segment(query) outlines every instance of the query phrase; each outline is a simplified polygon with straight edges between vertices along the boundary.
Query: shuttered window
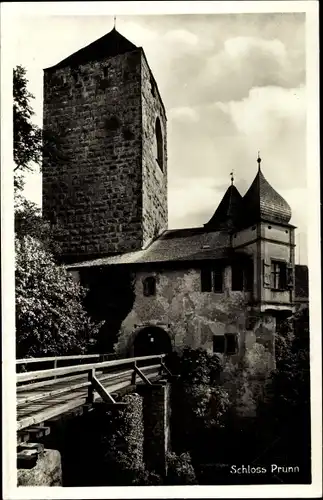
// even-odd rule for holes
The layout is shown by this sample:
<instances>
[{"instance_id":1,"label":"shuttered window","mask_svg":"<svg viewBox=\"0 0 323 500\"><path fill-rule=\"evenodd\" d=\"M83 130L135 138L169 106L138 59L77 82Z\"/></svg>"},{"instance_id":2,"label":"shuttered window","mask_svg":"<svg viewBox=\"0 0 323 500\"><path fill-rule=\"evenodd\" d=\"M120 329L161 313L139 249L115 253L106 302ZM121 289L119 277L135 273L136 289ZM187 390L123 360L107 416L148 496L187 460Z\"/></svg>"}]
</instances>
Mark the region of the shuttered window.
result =
<instances>
[{"instance_id":1,"label":"shuttered window","mask_svg":"<svg viewBox=\"0 0 323 500\"><path fill-rule=\"evenodd\" d=\"M223 268L201 268L201 292L210 292L221 293L223 290Z\"/></svg>"}]
</instances>

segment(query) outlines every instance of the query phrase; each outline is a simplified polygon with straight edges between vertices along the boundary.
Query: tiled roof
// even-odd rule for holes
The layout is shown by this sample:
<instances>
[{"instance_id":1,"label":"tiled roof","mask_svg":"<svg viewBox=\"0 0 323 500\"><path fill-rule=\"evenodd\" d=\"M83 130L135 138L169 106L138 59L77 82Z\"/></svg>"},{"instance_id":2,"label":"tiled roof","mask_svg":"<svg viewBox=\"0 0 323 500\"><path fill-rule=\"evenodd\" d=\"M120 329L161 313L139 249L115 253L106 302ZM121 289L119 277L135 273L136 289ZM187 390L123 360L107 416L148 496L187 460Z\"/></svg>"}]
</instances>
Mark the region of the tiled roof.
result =
<instances>
[{"instance_id":1,"label":"tiled roof","mask_svg":"<svg viewBox=\"0 0 323 500\"><path fill-rule=\"evenodd\" d=\"M298 299L308 299L309 297L309 286L308 271L308 267L305 265L295 265L295 298Z\"/></svg>"},{"instance_id":2,"label":"tiled roof","mask_svg":"<svg viewBox=\"0 0 323 500\"><path fill-rule=\"evenodd\" d=\"M260 169L259 170L254 180L249 189L243 198L243 215L241 221L248 224L259 222L260 219L264 219L268 221L285 224L289 222L291 217L291 208L281 195L279 195L267 181Z\"/></svg>"},{"instance_id":3,"label":"tiled roof","mask_svg":"<svg viewBox=\"0 0 323 500\"><path fill-rule=\"evenodd\" d=\"M203 226L209 230L230 229L234 227L238 217L241 212L242 204L242 197L237 189L233 184L227 190L214 214L208 222Z\"/></svg>"},{"instance_id":4,"label":"tiled roof","mask_svg":"<svg viewBox=\"0 0 323 500\"><path fill-rule=\"evenodd\" d=\"M229 234L220 231L214 232L205 231L205 228L189 228L191 229L168 230L162 233L147 249L109 256L68 265L67 268L75 268L110 265L133 264L161 263L172 262L180 262L203 260L223 259L228 256L229 248Z\"/></svg>"},{"instance_id":5,"label":"tiled roof","mask_svg":"<svg viewBox=\"0 0 323 500\"><path fill-rule=\"evenodd\" d=\"M97 61L107 57L111 57L128 52L132 51L138 48L117 31L114 29L107 34L69 56L51 68L47 69L56 69L67 66L78 66L82 64L85 64L91 61Z\"/></svg>"}]
</instances>

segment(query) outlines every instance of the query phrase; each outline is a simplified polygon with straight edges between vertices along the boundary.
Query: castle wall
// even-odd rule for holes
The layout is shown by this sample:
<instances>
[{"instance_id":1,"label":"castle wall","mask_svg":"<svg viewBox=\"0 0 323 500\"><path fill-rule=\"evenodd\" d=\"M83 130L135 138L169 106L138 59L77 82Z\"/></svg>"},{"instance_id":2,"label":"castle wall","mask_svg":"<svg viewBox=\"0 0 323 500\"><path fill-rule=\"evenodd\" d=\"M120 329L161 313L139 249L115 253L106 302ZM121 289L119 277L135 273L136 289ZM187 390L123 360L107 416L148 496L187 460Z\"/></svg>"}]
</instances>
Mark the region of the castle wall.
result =
<instances>
[{"instance_id":1,"label":"castle wall","mask_svg":"<svg viewBox=\"0 0 323 500\"><path fill-rule=\"evenodd\" d=\"M141 77L142 95L142 125L143 129L142 144L143 163L142 164L143 200L142 204L143 210L142 214L143 222L143 246L149 243L151 239L168 227L167 181L167 125L165 112L158 91L157 86L143 54L142 55L141 63L142 67ZM155 128L157 117L160 121L163 143L163 163L162 168L158 165L157 158Z\"/></svg>"},{"instance_id":2,"label":"castle wall","mask_svg":"<svg viewBox=\"0 0 323 500\"><path fill-rule=\"evenodd\" d=\"M270 343L276 326L270 323L274 318L257 315L251 323L246 303L250 300L250 293L231 291L231 269L229 265L225 270L224 279L224 293L201 292L200 271L194 269L165 271L152 273L143 271L137 272L136 276L135 293L136 297L132 310L122 323L116 350L121 356L133 356L133 346L136 336L141 329L147 326L158 326L164 329L170 336L173 349L180 349L187 345L193 348L205 348L209 353L213 352L213 336L228 333L237 333L238 349L236 355L231 356L232 361L236 361L244 356L246 349L251 349L256 341L265 344L271 354L273 347ZM146 297L143 293L143 281L147 276L156 276L156 295Z\"/></svg>"},{"instance_id":3,"label":"castle wall","mask_svg":"<svg viewBox=\"0 0 323 500\"><path fill-rule=\"evenodd\" d=\"M111 252L123 252L142 248L142 166L141 161L142 143L141 72L141 50L131 52L97 62L91 62L74 69L70 67L44 70L44 132L59 139L59 158L51 158L45 154L43 165L43 215L53 221L56 237L60 242L63 256L97 256Z\"/></svg>"}]
</instances>

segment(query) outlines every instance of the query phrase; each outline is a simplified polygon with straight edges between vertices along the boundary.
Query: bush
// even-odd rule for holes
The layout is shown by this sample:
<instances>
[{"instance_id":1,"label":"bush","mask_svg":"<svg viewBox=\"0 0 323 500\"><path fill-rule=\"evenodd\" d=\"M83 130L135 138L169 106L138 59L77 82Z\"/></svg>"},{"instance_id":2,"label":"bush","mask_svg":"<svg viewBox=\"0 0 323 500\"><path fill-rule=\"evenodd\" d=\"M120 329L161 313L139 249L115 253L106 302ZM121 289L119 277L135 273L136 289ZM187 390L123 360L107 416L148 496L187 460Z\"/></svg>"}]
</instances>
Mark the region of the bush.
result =
<instances>
[{"instance_id":1,"label":"bush","mask_svg":"<svg viewBox=\"0 0 323 500\"><path fill-rule=\"evenodd\" d=\"M82 354L86 352L89 338L96 337L99 325L92 323L84 310L82 302L86 291L78 284L73 279L63 267L56 265L52 256L44 247L40 241L30 236L24 236L15 240L16 254L15 272L16 288L16 356L19 357Z\"/></svg>"},{"instance_id":2,"label":"bush","mask_svg":"<svg viewBox=\"0 0 323 500\"><path fill-rule=\"evenodd\" d=\"M167 484L172 485L191 485L198 484L193 466L191 460L190 453L183 453L179 456L174 453L167 453Z\"/></svg>"}]
</instances>

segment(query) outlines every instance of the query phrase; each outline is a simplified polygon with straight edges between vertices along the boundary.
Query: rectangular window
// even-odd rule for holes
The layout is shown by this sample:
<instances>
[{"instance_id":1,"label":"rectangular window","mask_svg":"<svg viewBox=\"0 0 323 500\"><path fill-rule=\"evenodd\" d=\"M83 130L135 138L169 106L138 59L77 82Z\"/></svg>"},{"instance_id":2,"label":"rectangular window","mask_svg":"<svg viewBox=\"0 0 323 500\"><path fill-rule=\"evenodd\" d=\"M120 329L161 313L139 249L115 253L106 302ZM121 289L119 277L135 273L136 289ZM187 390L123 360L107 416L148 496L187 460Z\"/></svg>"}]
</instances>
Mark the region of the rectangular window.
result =
<instances>
[{"instance_id":1,"label":"rectangular window","mask_svg":"<svg viewBox=\"0 0 323 500\"><path fill-rule=\"evenodd\" d=\"M275 261L271 261L271 288L277 290L286 290L287 286L287 266L285 262Z\"/></svg>"},{"instance_id":2,"label":"rectangular window","mask_svg":"<svg viewBox=\"0 0 323 500\"><path fill-rule=\"evenodd\" d=\"M253 289L253 262L251 261L246 265L245 272L245 287L246 291L252 291Z\"/></svg>"},{"instance_id":3,"label":"rectangular window","mask_svg":"<svg viewBox=\"0 0 323 500\"><path fill-rule=\"evenodd\" d=\"M216 292L221 293L223 290L223 270L221 269L217 269L213 270L213 291Z\"/></svg>"},{"instance_id":4,"label":"rectangular window","mask_svg":"<svg viewBox=\"0 0 323 500\"><path fill-rule=\"evenodd\" d=\"M236 353L237 351L237 335L235 334L228 333L226 334L225 335L225 352L227 355L231 355Z\"/></svg>"},{"instance_id":5,"label":"rectangular window","mask_svg":"<svg viewBox=\"0 0 323 500\"><path fill-rule=\"evenodd\" d=\"M241 265L237 264L233 264L232 267L232 291L243 291L244 287L244 273L243 268Z\"/></svg>"},{"instance_id":6,"label":"rectangular window","mask_svg":"<svg viewBox=\"0 0 323 500\"><path fill-rule=\"evenodd\" d=\"M224 335L214 335L213 338L213 352L215 353L219 353L224 354L225 350L225 340Z\"/></svg>"},{"instance_id":7,"label":"rectangular window","mask_svg":"<svg viewBox=\"0 0 323 500\"><path fill-rule=\"evenodd\" d=\"M143 292L144 296L152 296L156 294L156 278L152 276L148 277L143 280Z\"/></svg>"},{"instance_id":8,"label":"rectangular window","mask_svg":"<svg viewBox=\"0 0 323 500\"><path fill-rule=\"evenodd\" d=\"M237 334L233 333L233 334L226 333L228 334L220 335L213 335L213 352L216 353L228 355L232 355L237 353L237 346L238 348L237 339Z\"/></svg>"},{"instance_id":9,"label":"rectangular window","mask_svg":"<svg viewBox=\"0 0 323 500\"><path fill-rule=\"evenodd\" d=\"M201 269L201 288L202 292L211 292L212 290L212 273L210 269Z\"/></svg>"},{"instance_id":10,"label":"rectangular window","mask_svg":"<svg viewBox=\"0 0 323 500\"><path fill-rule=\"evenodd\" d=\"M208 268L201 268L201 292L210 292L221 293L223 290L223 269L219 268L214 269Z\"/></svg>"}]
</instances>

